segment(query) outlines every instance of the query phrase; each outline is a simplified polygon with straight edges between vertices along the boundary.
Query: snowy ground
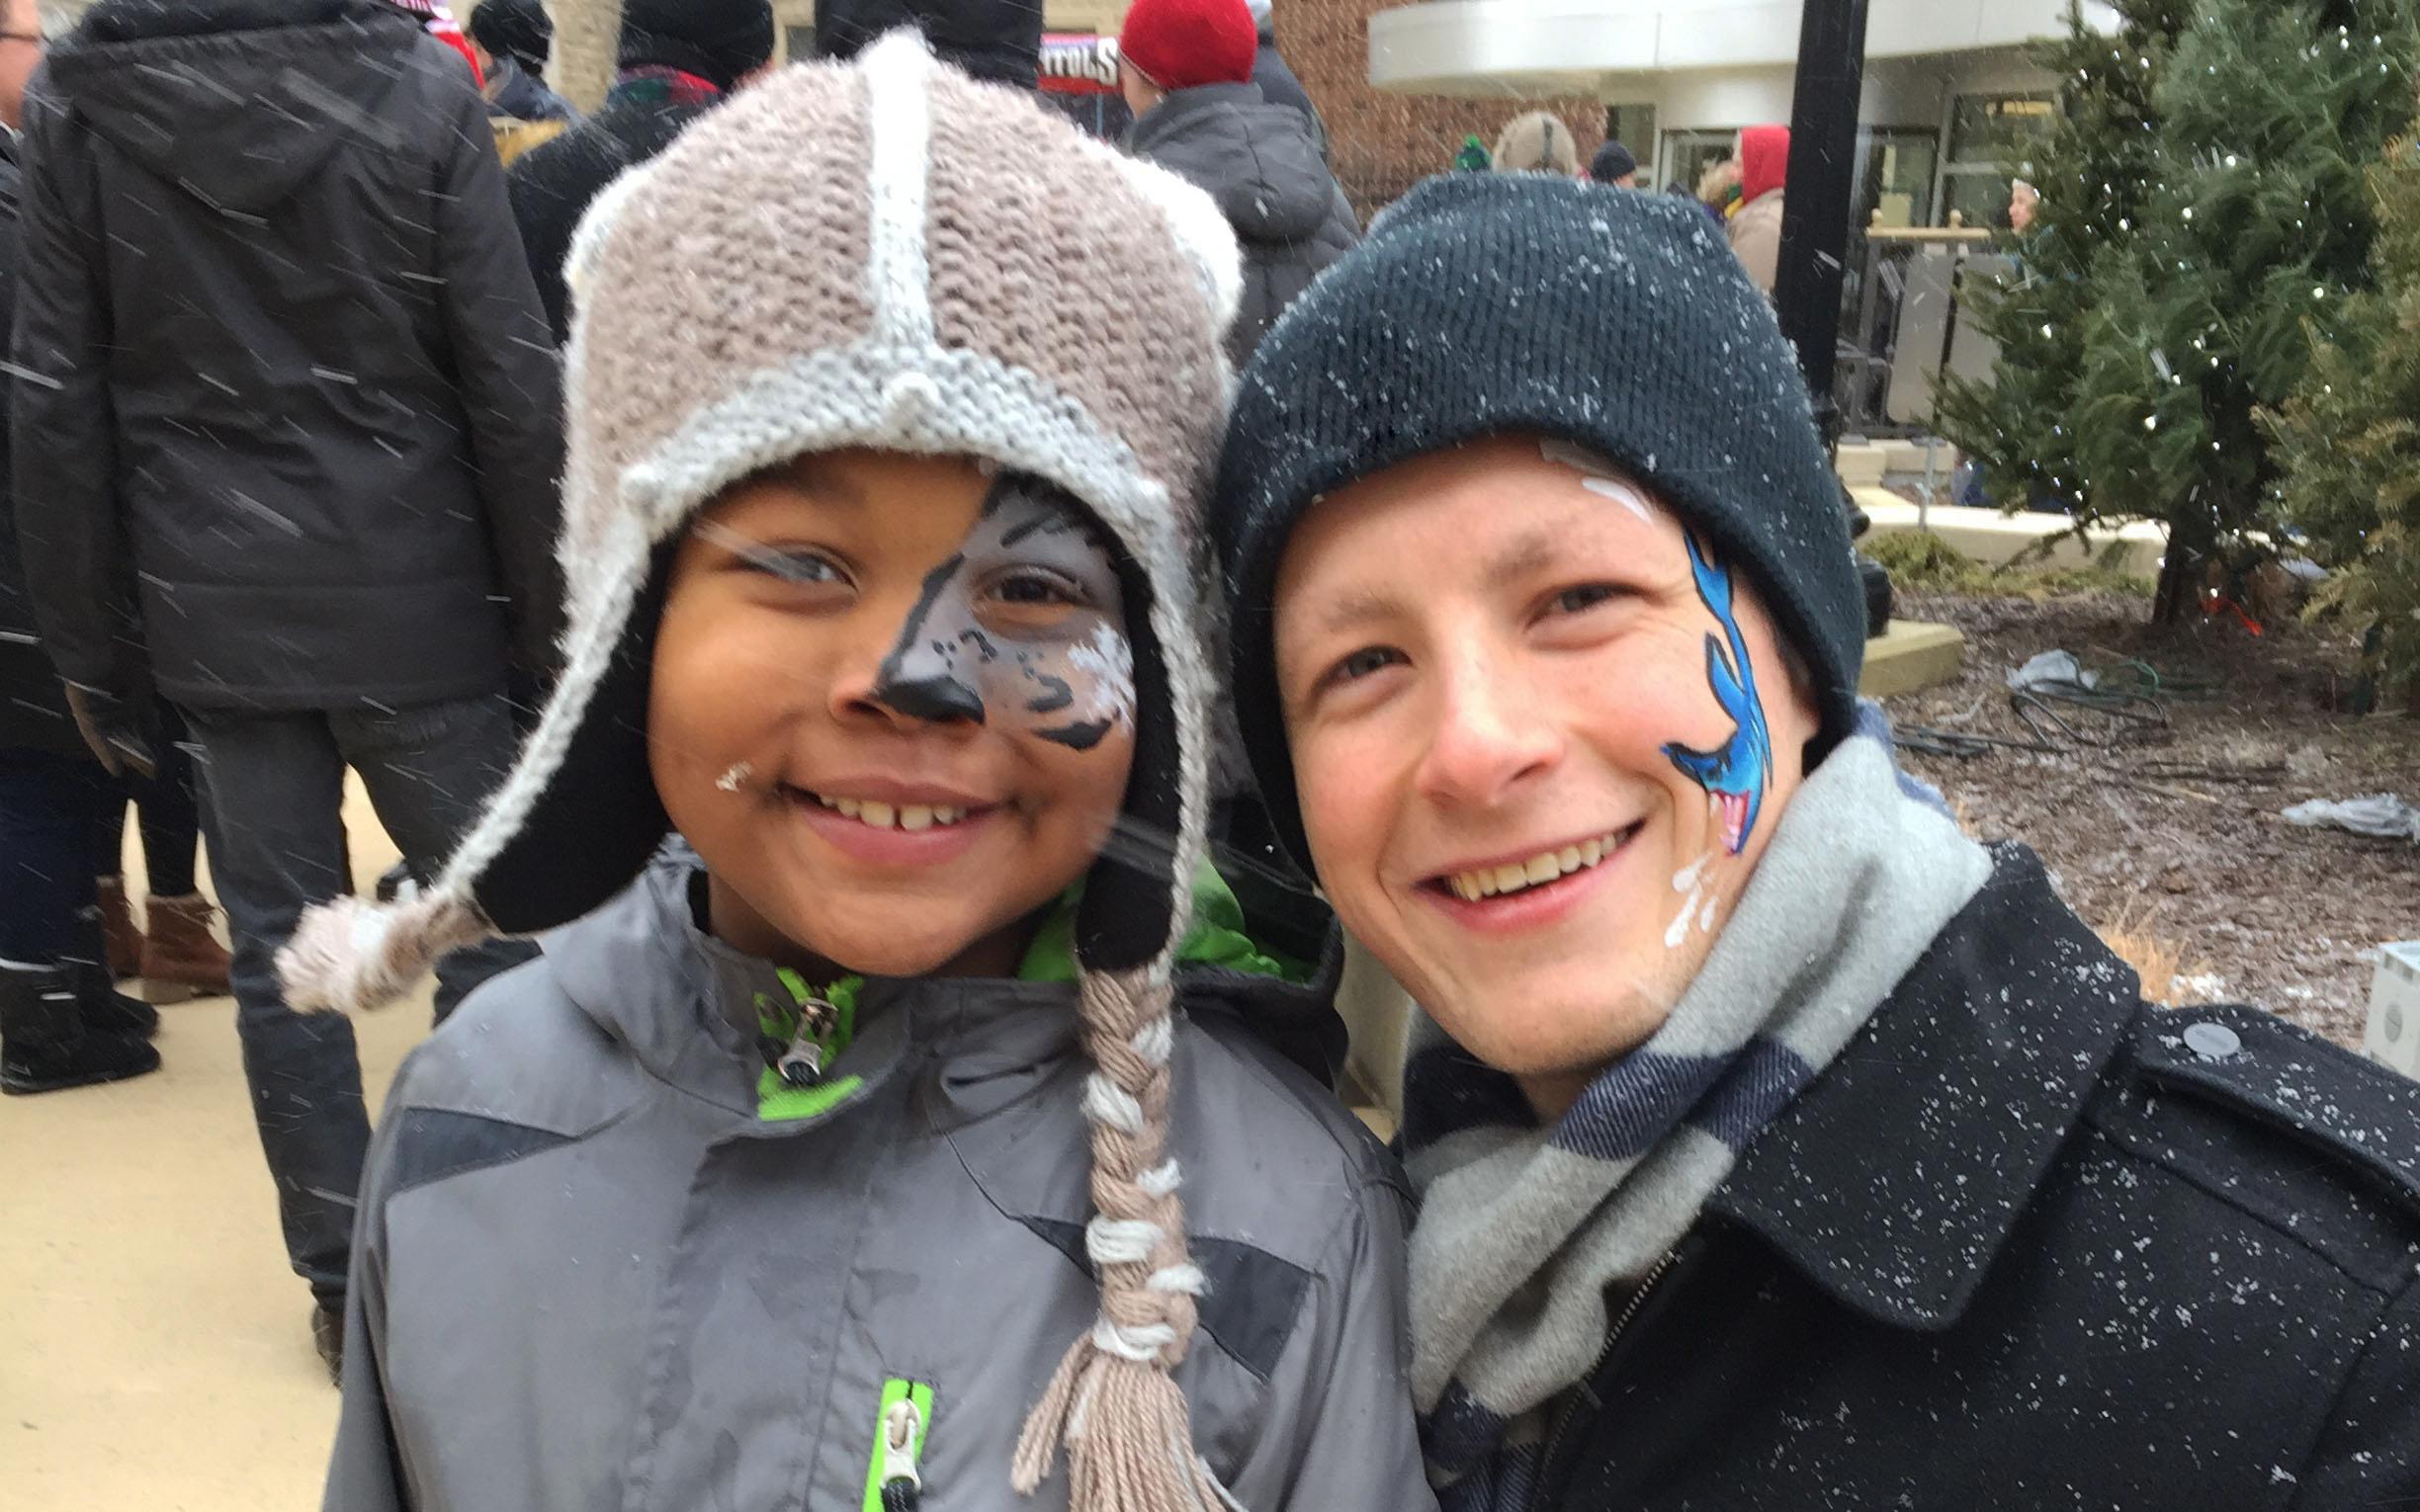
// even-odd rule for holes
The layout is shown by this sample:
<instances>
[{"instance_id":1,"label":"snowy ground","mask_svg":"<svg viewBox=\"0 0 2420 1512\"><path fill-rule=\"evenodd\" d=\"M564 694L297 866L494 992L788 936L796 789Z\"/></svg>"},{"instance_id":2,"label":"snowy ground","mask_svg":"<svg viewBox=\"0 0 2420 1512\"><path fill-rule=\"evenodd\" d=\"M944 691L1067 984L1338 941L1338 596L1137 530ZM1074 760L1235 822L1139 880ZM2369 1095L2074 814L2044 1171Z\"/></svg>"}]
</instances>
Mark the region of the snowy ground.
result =
<instances>
[{"instance_id":1,"label":"snowy ground","mask_svg":"<svg viewBox=\"0 0 2420 1512\"><path fill-rule=\"evenodd\" d=\"M2144 744L2057 755L1997 749L1969 760L1905 752L1906 764L1943 788L1975 835L2021 839L2042 854L2070 902L2099 929L2127 925L2171 943L2179 952L2181 1001L2252 1001L2351 1047L2360 1042L2378 943L2420 937L2420 847L2285 823L2280 810L2310 798L2340 798L2387 790L2420 803L2420 719L2343 715L2352 645L2340 632L2290 626L2254 639L2232 621L2204 620L2167 631L2148 627L2144 600L2091 595L2034 600L1905 593L1902 615L1956 623L1969 638L1965 671L1953 685L1889 701L1892 721L2017 739L2028 733L2012 713L2004 674L2037 652L2064 647L2091 662L2140 657L2169 679L2214 684L2209 697L2166 700L2172 730Z\"/></svg>"}]
</instances>

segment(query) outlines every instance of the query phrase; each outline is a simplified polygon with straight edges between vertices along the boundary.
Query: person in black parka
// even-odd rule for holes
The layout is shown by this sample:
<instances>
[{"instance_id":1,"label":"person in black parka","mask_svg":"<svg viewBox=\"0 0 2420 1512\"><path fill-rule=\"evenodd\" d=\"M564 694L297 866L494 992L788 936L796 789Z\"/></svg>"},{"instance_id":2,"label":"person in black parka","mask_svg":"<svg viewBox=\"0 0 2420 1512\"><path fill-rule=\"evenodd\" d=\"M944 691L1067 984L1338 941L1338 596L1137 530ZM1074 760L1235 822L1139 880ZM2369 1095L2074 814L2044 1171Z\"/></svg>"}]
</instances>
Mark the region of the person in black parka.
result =
<instances>
[{"instance_id":1,"label":"person in black parka","mask_svg":"<svg viewBox=\"0 0 2420 1512\"><path fill-rule=\"evenodd\" d=\"M619 75L598 112L561 135L515 159L508 176L512 216L519 225L532 275L558 345L568 337L568 294L562 271L575 229L593 198L621 172L661 152L685 127L772 58L775 37L770 0L625 0L618 48Z\"/></svg>"},{"instance_id":2,"label":"person in black parka","mask_svg":"<svg viewBox=\"0 0 2420 1512\"><path fill-rule=\"evenodd\" d=\"M1323 120L1304 86L1281 54L1275 35L1272 0L1247 0L1256 31L1256 50L1251 81L1260 89L1266 102L1294 110L1306 120L1324 161L1329 155L1329 135Z\"/></svg>"},{"instance_id":3,"label":"person in black parka","mask_svg":"<svg viewBox=\"0 0 2420 1512\"><path fill-rule=\"evenodd\" d=\"M1276 829L1356 936L1416 1000L1400 1137L1421 1208L1411 1249L1412 1383L1429 1473L1445 1512L1671 1512L1828 1508L2326 1512L2420 1504L2420 1086L2251 1006L2157 1007L2021 844L1977 844L1896 769L1879 714L1856 700L1865 630L1847 528L1794 360L1762 296L1693 205L1532 175L1445 175L1421 185L1270 333L1240 384L1214 494L1239 726Z\"/></svg>"},{"instance_id":4,"label":"person in black parka","mask_svg":"<svg viewBox=\"0 0 2420 1512\"><path fill-rule=\"evenodd\" d=\"M1258 42L1246 0L1137 0L1127 12L1120 39L1121 87L1135 118L1124 142L1128 150L1184 178L1211 196L1236 234L1245 267L1241 309L1229 332L1229 350L1240 368L1280 314L1330 265L1354 246L1359 231L1350 206L1327 166L1309 121L1297 110L1269 102L1252 80Z\"/></svg>"},{"instance_id":5,"label":"person in black parka","mask_svg":"<svg viewBox=\"0 0 2420 1512\"><path fill-rule=\"evenodd\" d=\"M287 1007L271 962L303 908L349 887L342 806L345 769L359 772L383 825L420 875L433 875L511 758L516 739L507 682L543 683L555 654L559 370L509 212L481 100L464 63L398 8L372 0L101 0L51 52L29 92L12 419L15 525L43 648L58 671L87 743L113 771L155 766L160 735L144 716L152 688L176 705L199 746L214 880L230 921L238 1030L293 1264L316 1294L319 1343L333 1357L367 1123L350 1025ZM481 979L531 954L518 945L451 957L441 972L440 1013Z\"/></svg>"}]
</instances>

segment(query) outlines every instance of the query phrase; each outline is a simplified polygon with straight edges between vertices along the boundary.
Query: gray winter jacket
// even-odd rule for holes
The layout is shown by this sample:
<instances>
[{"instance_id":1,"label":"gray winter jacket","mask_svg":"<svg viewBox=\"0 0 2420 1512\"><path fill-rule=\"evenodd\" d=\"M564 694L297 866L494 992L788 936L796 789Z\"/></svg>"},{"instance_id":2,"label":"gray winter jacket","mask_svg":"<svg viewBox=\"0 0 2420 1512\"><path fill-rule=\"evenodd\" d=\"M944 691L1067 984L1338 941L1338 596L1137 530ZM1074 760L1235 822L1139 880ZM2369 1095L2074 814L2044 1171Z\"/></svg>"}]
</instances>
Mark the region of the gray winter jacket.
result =
<instances>
[{"instance_id":1,"label":"gray winter jacket","mask_svg":"<svg viewBox=\"0 0 2420 1512\"><path fill-rule=\"evenodd\" d=\"M551 938L545 959L482 987L407 1061L390 1095L362 1187L341 1421L325 1502L330 1512L852 1509L867 1505L885 1394L930 1390L919 1468L922 1512L1065 1508L1065 1462L1031 1501L1009 1488L1010 1454L1025 1416L1069 1343L1091 1325L1099 1301L1082 1262L1088 1157L1073 987L1059 982L927 979L868 982L854 1001L854 1036L827 1068L822 1111L760 1101L759 1009L800 986L699 932L688 897L697 863L668 851L616 902ZM1182 1382L1199 1451L1252 1512L1429 1509L1405 1379L1405 1186L1392 1160L1312 1075L1254 1028L1317 1025L1328 1010L1320 992L1218 968L1183 973L1170 1147L1182 1162L1191 1253L1211 1279Z\"/></svg>"},{"instance_id":2,"label":"gray winter jacket","mask_svg":"<svg viewBox=\"0 0 2420 1512\"><path fill-rule=\"evenodd\" d=\"M1129 150L1182 176L1212 196L1235 231L1245 266L1241 309L1229 335L1230 355L1240 370L1273 322L1322 271L1353 248L1360 234L1350 206L1330 172L1310 123L1300 111L1268 102L1256 83L1207 85L1170 93L1134 123L1126 139Z\"/></svg>"}]
</instances>

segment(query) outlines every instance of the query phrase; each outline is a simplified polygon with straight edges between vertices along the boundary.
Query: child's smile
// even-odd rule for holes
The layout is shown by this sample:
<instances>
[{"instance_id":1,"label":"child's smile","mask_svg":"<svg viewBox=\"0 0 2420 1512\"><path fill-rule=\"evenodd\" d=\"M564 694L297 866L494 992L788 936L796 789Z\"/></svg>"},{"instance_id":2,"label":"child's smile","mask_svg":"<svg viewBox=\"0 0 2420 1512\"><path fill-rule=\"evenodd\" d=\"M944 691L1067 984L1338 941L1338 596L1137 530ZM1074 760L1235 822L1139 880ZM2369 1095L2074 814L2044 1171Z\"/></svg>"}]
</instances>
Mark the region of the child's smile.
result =
<instances>
[{"instance_id":1,"label":"child's smile","mask_svg":"<svg viewBox=\"0 0 2420 1512\"><path fill-rule=\"evenodd\" d=\"M731 489L701 516L676 559L653 669L649 721L651 764L668 812L708 865L715 931L754 954L856 972L902 976L945 969L1006 975L1039 912L1087 871L1120 807L1134 745L1134 689L1118 571L1087 515L1049 485L1011 474L994 475L970 461L859 452L816 456Z\"/></svg>"}]
</instances>

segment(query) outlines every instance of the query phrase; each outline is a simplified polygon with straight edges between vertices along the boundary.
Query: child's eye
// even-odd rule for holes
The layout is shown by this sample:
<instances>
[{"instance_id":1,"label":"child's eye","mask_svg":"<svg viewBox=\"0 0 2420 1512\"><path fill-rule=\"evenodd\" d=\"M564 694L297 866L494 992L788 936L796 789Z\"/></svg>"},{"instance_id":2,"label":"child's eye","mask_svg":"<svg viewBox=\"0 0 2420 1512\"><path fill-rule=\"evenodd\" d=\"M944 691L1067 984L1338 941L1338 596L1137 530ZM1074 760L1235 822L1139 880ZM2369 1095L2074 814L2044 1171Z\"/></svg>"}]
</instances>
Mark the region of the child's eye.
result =
<instances>
[{"instance_id":1,"label":"child's eye","mask_svg":"<svg viewBox=\"0 0 2420 1512\"><path fill-rule=\"evenodd\" d=\"M771 547L759 546L742 554L756 569L789 582L805 585L821 585L845 582L845 577L838 566L827 558L816 553L779 550Z\"/></svg>"},{"instance_id":2,"label":"child's eye","mask_svg":"<svg viewBox=\"0 0 2420 1512\"><path fill-rule=\"evenodd\" d=\"M1002 575L993 584L992 596L1001 603L1023 608L1083 607L1088 599L1079 587L1053 574L1030 568Z\"/></svg>"}]
</instances>

